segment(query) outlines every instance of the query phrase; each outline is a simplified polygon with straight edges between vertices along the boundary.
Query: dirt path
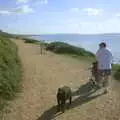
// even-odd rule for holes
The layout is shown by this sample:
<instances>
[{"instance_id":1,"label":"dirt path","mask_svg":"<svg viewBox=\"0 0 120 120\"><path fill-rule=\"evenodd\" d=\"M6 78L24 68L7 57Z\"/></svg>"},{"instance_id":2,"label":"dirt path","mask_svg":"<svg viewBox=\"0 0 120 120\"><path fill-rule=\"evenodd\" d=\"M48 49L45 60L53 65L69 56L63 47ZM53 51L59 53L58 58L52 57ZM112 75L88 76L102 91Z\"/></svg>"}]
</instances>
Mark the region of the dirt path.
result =
<instances>
[{"instance_id":1,"label":"dirt path","mask_svg":"<svg viewBox=\"0 0 120 120\"><path fill-rule=\"evenodd\" d=\"M119 92L115 88L116 83L112 82L111 81L112 85L110 88L110 92L109 93L104 95L101 91L94 93L87 97L74 97L73 102L71 107L65 114L55 115L56 109L56 91L59 86L63 84L66 84L74 88L79 86L81 91L82 89L82 93L86 91L85 87L87 87L88 77L89 72L86 70L89 66L89 63L85 62L81 62L77 60L53 54L54 53L45 53L47 54L41 56L39 53L39 48L34 45L26 44L23 43L23 41L15 40L17 41L13 41L18 45L19 50L19 54L21 58L23 66L24 71L22 84L23 86L23 93L21 93L19 98L15 100L12 104L11 113L6 116L5 116L4 120L120 120L120 113ZM81 86L84 85L86 86Z\"/></svg>"}]
</instances>

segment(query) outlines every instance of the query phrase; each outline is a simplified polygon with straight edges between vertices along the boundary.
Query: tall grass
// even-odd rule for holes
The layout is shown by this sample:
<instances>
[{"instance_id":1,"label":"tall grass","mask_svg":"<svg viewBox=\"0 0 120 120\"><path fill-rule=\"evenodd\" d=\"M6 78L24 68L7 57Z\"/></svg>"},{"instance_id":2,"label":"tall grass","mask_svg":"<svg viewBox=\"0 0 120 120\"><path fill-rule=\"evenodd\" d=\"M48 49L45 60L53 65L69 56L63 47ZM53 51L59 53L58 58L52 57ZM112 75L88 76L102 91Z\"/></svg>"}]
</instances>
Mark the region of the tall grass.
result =
<instances>
[{"instance_id":1,"label":"tall grass","mask_svg":"<svg viewBox=\"0 0 120 120\"><path fill-rule=\"evenodd\" d=\"M0 36L5 37L15 38L14 37L14 35L4 32L1 30L0 31Z\"/></svg>"},{"instance_id":2,"label":"tall grass","mask_svg":"<svg viewBox=\"0 0 120 120\"><path fill-rule=\"evenodd\" d=\"M116 80L120 81L120 64L114 64L113 67L113 76Z\"/></svg>"},{"instance_id":3,"label":"tall grass","mask_svg":"<svg viewBox=\"0 0 120 120\"><path fill-rule=\"evenodd\" d=\"M11 100L15 98L17 91L18 93L21 87L20 83L21 73L21 68L20 59L18 55L18 50L15 44L8 39L9 38L4 37L0 37L0 109L1 111L4 107L5 104L2 104L6 101ZM3 107L1 107L2 105Z\"/></svg>"}]
</instances>

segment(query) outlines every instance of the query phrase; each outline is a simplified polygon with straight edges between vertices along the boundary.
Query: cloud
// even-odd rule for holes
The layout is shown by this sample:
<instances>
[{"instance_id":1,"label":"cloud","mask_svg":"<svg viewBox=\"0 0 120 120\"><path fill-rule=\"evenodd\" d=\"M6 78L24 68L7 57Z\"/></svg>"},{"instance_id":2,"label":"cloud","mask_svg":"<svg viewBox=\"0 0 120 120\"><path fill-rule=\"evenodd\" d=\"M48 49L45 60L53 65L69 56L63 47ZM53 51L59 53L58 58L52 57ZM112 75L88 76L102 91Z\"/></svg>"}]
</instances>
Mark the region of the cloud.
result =
<instances>
[{"instance_id":1,"label":"cloud","mask_svg":"<svg viewBox=\"0 0 120 120\"><path fill-rule=\"evenodd\" d=\"M102 9L92 8L86 8L82 9L78 8L72 8L68 11L75 14L73 15L78 15L78 14L82 16L83 14L83 16L86 15L91 16L95 16L102 15L103 14L103 10Z\"/></svg>"},{"instance_id":2,"label":"cloud","mask_svg":"<svg viewBox=\"0 0 120 120\"><path fill-rule=\"evenodd\" d=\"M31 0L16 0L17 3L27 3Z\"/></svg>"},{"instance_id":3,"label":"cloud","mask_svg":"<svg viewBox=\"0 0 120 120\"><path fill-rule=\"evenodd\" d=\"M63 31L71 33L75 33L86 34L90 34L105 33L111 33L120 32L120 19L116 17L115 19L115 17L102 20L104 19L99 20L101 19L98 20L98 19L95 21L91 21L88 19L85 20L84 18L84 20L80 19L69 19L64 22L64 24L61 24L61 27L63 27ZM57 29L58 31L60 30L58 29Z\"/></svg>"},{"instance_id":4,"label":"cloud","mask_svg":"<svg viewBox=\"0 0 120 120\"><path fill-rule=\"evenodd\" d=\"M81 22L82 25L81 28L84 33L93 33L91 34L98 33L115 33L120 32L120 23L119 25L120 21L119 18L112 18L108 19L99 21L94 22L96 21L87 22L89 23L85 24Z\"/></svg>"},{"instance_id":5,"label":"cloud","mask_svg":"<svg viewBox=\"0 0 120 120\"><path fill-rule=\"evenodd\" d=\"M118 14L115 14L115 16L120 17L120 13L116 13Z\"/></svg>"},{"instance_id":6,"label":"cloud","mask_svg":"<svg viewBox=\"0 0 120 120\"><path fill-rule=\"evenodd\" d=\"M25 14L30 13L34 12L34 10L27 5L23 5L23 6L16 8L15 9L13 12L16 13L27 13Z\"/></svg>"},{"instance_id":7,"label":"cloud","mask_svg":"<svg viewBox=\"0 0 120 120\"><path fill-rule=\"evenodd\" d=\"M33 5L37 5L44 4L48 4L48 0L35 0L33 3Z\"/></svg>"},{"instance_id":8,"label":"cloud","mask_svg":"<svg viewBox=\"0 0 120 120\"><path fill-rule=\"evenodd\" d=\"M20 3L27 3L32 2L32 4L48 4L48 0L17 0L15 1L19 4Z\"/></svg>"},{"instance_id":9,"label":"cloud","mask_svg":"<svg viewBox=\"0 0 120 120\"><path fill-rule=\"evenodd\" d=\"M102 15L103 14L103 10L102 9L92 8L84 8L83 11L87 13L88 16L93 16Z\"/></svg>"},{"instance_id":10,"label":"cloud","mask_svg":"<svg viewBox=\"0 0 120 120\"><path fill-rule=\"evenodd\" d=\"M12 13L6 10L0 10L0 14L5 15L10 15Z\"/></svg>"},{"instance_id":11,"label":"cloud","mask_svg":"<svg viewBox=\"0 0 120 120\"><path fill-rule=\"evenodd\" d=\"M16 8L14 8L14 9L10 11L4 10L0 10L0 14L5 15L19 14L24 14L33 13L35 11L27 5L23 5L23 6Z\"/></svg>"},{"instance_id":12,"label":"cloud","mask_svg":"<svg viewBox=\"0 0 120 120\"><path fill-rule=\"evenodd\" d=\"M72 12L76 12L80 10L79 8L71 8L70 11Z\"/></svg>"},{"instance_id":13,"label":"cloud","mask_svg":"<svg viewBox=\"0 0 120 120\"><path fill-rule=\"evenodd\" d=\"M43 4L48 4L48 0L41 0L40 3Z\"/></svg>"}]
</instances>

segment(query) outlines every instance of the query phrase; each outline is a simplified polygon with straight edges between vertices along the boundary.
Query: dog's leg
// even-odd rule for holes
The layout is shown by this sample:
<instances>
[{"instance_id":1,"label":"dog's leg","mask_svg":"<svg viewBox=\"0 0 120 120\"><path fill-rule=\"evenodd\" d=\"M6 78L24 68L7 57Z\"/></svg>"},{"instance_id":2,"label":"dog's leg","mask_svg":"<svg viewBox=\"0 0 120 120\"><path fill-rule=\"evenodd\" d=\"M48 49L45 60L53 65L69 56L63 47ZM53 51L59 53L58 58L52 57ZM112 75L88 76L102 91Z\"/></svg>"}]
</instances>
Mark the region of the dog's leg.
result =
<instances>
[{"instance_id":1,"label":"dog's leg","mask_svg":"<svg viewBox=\"0 0 120 120\"><path fill-rule=\"evenodd\" d=\"M69 101L70 106L72 102L72 96L70 96Z\"/></svg>"},{"instance_id":2,"label":"dog's leg","mask_svg":"<svg viewBox=\"0 0 120 120\"><path fill-rule=\"evenodd\" d=\"M67 109L69 109L72 102L72 96L70 96L69 99L69 103L67 107Z\"/></svg>"},{"instance_id":3,"label":"dog's leg","mask_svg":"<svg viewBox=\"0 0 120 120\"><path fill-rule=\"evenodd\" d=\"M57 98L57 105L58 103L57 110L59 113L61 105L61 100L60 102L59 98Z\"/></svg>"},{"instance_id":4,"label":"dog's leg","mask_svg":"<svg viewBox=\"0 0 120 120\"><path fill-rule=\"evenodd\" d=\"M66 104L66 100L63 100L62 103L61 108L62 106L62 112L64 113L65 112Z\"/></svg>"}]
</instances>

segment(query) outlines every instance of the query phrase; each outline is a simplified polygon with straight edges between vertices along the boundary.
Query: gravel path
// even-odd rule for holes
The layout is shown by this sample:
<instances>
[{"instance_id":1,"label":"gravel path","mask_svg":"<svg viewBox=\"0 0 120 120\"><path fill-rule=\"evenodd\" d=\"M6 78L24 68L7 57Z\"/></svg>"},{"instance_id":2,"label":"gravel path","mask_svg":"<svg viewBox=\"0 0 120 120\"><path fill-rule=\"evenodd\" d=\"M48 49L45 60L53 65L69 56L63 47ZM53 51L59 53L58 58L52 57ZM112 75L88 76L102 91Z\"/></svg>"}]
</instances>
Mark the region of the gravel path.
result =
<instances>
[{"instance_id":1,"label":"gravel path","mask_svg":"<svg viewBox=\"0 0 120 120\"><path fill-rule=\"evenodd\" d=\"M112 81L110 85L111 85L109 89L109 93L105 94L103 94L101 90L91 94L91 95L84 97L80 97L80 95L82 95L86 93L89 88L87 83L88 81L89 72L87 69L89 66L91 64L85 61L81 61L74 59L72 59L68 57L56 55L52 53L46 52L45 55L40 56L39 51L39 46L22 43L24 42L20 40L13 40L17 45L19 49L19 54L21 58L23 66L23 80L22 78L23 91L16 100L11 103L12 107L11 109L11 113L7 114L4 118L4 120L120 120L120 105L119 88L118 83L116 83ZM65 84L70 86L75 90L79 88L82 92L78 95L74 96L71 108L68 110L63 114L55 114L56 112L56 93L57 89L60 85L64 85Z\"/></svg>"}]
</instances>

